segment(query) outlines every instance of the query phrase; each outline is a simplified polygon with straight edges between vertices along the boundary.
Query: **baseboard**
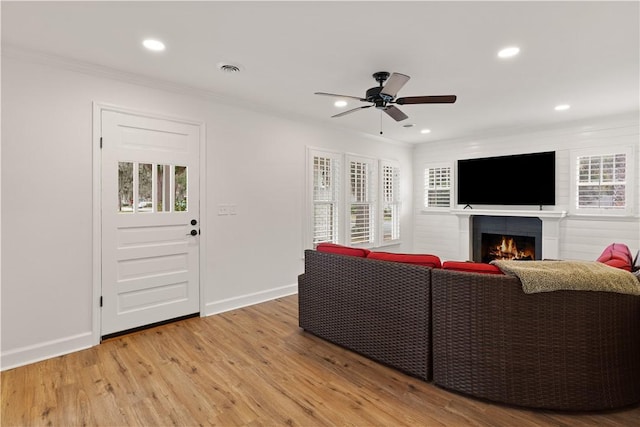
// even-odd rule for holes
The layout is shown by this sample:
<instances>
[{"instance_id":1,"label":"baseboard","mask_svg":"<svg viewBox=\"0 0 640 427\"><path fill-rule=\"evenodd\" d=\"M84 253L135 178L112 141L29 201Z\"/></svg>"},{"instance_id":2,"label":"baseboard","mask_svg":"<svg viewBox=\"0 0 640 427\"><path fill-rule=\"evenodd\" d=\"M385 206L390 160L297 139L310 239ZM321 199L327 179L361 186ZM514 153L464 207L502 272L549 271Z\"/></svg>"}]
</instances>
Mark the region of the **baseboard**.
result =
<instances>
[{"instance_id":1,"label":"baseboard","mask_svg":"<svg viewBox=\"0 0 640 427\"><path fill-rule=\"evenodd\" d=\"M202 315L207 316L217 314L236 309L268 301L278 298L296 294L298 291L298 284L293 284L267 290L222 300L212 302L205 304L205 309Z\"/></svg>"},{"instance_id":2,"label":"baseboard","mask_svg":"<svg viewBox=\"0 0 640 427\"><path fill-rule=\"evenodd\" d=\"M6 370L67 354L92 347L94 343L93 333L90 331L85 333L24 347L19 348L5 352L0 353L0 371Z\"/></svg>"},{"instance_id":3,"label":"baseboard","mask_svg":"<svg viewBox=\"0 0 640 427\"><path fill-rule=\"evenodd\" d=\"M72 336L20 348L0 353L0 371L11 369L52 358L89 348L95 345L92 331ZM206 304L203 316L213 315L240 308L295 294L298 292L297 283L267 290L212 302Z\"/></svg>"}]
</instances>

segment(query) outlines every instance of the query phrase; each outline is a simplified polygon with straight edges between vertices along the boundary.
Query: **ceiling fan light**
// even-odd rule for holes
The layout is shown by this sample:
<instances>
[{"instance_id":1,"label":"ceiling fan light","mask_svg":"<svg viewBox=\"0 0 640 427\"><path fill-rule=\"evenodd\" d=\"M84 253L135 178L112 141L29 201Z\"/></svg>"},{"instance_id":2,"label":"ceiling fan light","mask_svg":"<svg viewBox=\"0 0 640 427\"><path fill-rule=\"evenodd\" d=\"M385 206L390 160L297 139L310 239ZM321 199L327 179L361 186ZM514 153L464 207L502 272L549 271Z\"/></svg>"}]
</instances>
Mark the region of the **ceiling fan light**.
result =
<instances>
[{"instance_id":1,"label":"ceiling fan light","mask_svg":"<svg viewBox=\"0 0 640 427\"><path fill-rule=\"evenodd\" d=\"M503 58L509 58L517 55L520 51L519 47L513 46L502 49L498 53L498 57Z\"/></svg>"}]
</instances>

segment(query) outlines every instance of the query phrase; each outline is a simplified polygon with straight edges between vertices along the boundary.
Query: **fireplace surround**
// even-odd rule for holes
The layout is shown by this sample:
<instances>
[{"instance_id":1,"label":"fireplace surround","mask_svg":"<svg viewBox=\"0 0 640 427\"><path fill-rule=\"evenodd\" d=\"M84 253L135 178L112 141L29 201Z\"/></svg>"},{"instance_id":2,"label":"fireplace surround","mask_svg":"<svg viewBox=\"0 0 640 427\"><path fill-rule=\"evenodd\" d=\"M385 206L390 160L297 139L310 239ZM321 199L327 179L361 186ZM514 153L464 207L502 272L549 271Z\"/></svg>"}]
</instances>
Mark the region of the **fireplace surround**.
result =
<instances>
[{"instance_id":1,"label":"fireplace surround","mask_svg":"<svg viewBox=\"0 0 640 427\"><path fill-rule=\"evenodd\" d=\"M471 217L472 239L472 260L478 262L488 262L494 259L523 259L538 260L542 259L542 219L531 217L505 216L489 216L481 215Z\"/></svg>"},{"instance_id":2,"label":"fireplace surround","mask_svg":"<svg viewBox=\"0 0 640 427\"><path fill-rule=\"evenodd\" d=\"M539 219L541 221L540 254L540 259L559 259L560 227L560 221L567 216L567 211L537 210L525 210L511 209L507 210L491 209L452 209L450 212L458 217L459 224L458 228L459 232L458 236L459 254L459 259L470 260L474 260L473 247L473 218L488 216L491 217L515 217Z\"/></svg>"}]
</instances>

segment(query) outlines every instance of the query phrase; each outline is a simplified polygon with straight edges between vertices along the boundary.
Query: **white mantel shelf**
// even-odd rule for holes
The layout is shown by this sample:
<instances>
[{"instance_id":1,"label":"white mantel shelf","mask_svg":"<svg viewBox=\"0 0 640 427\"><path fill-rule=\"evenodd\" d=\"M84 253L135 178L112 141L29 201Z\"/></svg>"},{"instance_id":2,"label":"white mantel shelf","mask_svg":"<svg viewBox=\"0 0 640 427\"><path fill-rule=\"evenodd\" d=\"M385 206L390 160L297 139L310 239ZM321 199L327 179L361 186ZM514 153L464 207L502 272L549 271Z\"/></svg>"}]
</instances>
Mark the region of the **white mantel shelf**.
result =
<instances>
[{"instance_id":1,"label":"white mantel shelf","mask_svg":"<svg viewBox=\"0 0 640 427\"><path fill-rule=\"evenodd\" d=\"M551 219L553 218L560 219L567 216L567 211L528 210L505 210L483 209L453 209L449 211L455 215L468 217L473 215L496 216L511 216L530 217L547 218Z\"/></svg>"},{"instance_id":2,"label":"white mantel shelf","mask_svg":"<svg viewBox=\"0 0 640 427\"><path fill-rule=\"evenodd\" d=\"M539 210L518 210L512 209L508 210L494 209L453 209L449 212L459 217L459 246L461 258L471 260L473 256L471 245L472 232L471 231L472 225L471 216L503 216L536 217L542 221L542 255L543 259L559 259L560 220L568 215L566 211Z\"/></svg>"}]
</instances>

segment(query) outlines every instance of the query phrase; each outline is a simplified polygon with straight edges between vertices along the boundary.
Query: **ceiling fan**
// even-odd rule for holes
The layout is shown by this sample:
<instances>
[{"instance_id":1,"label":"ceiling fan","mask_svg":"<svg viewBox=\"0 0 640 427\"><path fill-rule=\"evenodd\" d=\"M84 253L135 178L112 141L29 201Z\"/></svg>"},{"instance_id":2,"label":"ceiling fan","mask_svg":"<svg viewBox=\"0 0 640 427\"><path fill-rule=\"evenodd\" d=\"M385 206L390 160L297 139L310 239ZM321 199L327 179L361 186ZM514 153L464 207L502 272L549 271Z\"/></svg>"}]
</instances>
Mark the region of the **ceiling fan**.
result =
<instances>
[{"instance_id":1,"label":"ceiling fan","mask_svg":"<svg viewBox=\"0 0 640 427\"><path fill-rule=\"evenodd\" d=\"M332 118L339 117L364 109L374 107L383 111L396 121L402 121L409 117L393 104L401 105L416 104L454 103L458 97L454 95L428 96L416 96L396 98L398 92L408 81L410 77L400 73L391 73L382 71L377 72L372 75L375 80L379 82L379 86L368 89L364 98L359 97L322 92L315 92L316 95L330 96L344 98L354 99L364 102L368 102L372 105L367 105L348 110L332 116Z\"/></svg>"}]
</instances>

